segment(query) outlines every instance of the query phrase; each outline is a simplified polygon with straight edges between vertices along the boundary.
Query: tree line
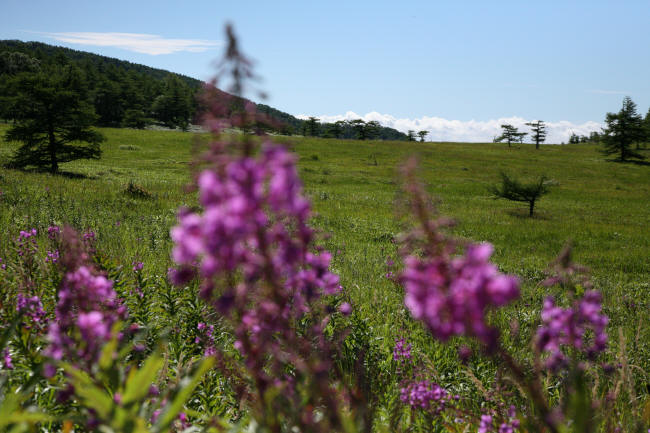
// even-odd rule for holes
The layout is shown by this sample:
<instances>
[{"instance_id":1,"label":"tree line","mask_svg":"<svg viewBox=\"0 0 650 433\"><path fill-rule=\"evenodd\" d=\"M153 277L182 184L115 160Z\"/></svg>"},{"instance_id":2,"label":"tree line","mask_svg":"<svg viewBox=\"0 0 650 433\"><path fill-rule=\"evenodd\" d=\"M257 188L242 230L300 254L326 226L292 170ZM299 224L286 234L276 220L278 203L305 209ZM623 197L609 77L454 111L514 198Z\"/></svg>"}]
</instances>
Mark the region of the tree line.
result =
<instances>
[{"instance_id":1,"label":"tree line","mask_svg":"<svg viewBox=\"0 0 650 433\"><path fill-rule=\"evenodd\" d=\"M59 82L59 77L74 69L77 84L75 88L90 106L95 116L92 123L98 126L143 128L147 125L156 123L172 128L187 129L197 109L197 103L194 95L201 85L199 81L173 73L89 53L34 42L26 43L18 41L0 41L0 117L12 121L16 108L11 103L18 95L17 89L24 88L20 83L37 80L48 88Z\"/></svg>"},{"instance_id":2,"label":"tree line","mask_svg":"<svg viewBox=\"0 0 650 433\"><path fill-rule=\"evenodd\" d=\"M650 141L650 108L644 117L637 112L637 107L630 97L626 96L623 101L622 108L616 113L610 112L606 114L605 122L606 126L600 132L592 131L589 136L572 133L569 138L569 144L591 143L603 145L603 153L607 155L616 155L618 160L625 161L631 158L646 159L639 151ZM525 123L531 127L531 132L521 132L511 124L501 124L502 134L494 138L493 142L507 142L509 147L514 143L523 143L525 136L530 134L531 140L536 146L536 150L546 139L546 124L541 120Z\"/></svg>"},{"instance_id":3,"label":"tree line","mask_svg":"<svg viewBox=\"0 0 650 433\"><path fill-rule=\"evenodd\" d=\"M197 114L204 111L198 93L202 87L202 82L193 78L117 59L42 43L9 40L0 42L0 119L13 120L15 112L11 108L11 99L17 96L15 89L21 87L18 82L38 76L43 83L52 77L51 84L68 69L75 68L78 81L84 85L83 95L94 111L95 117L92 123L97 126L142 128L154 124L186 130L193 121L198 123ZM408 140L407 135L392 128L384 127L375 122L368 122L360 133L360 125L320 124L316 127L308 120L303 120L264 104L255 104L257 111L270 117L275 121L263 126L267 131L290 135L297 134L327 137L394 140ZM249 101L235 96L232 110L242 109Z\"/></svg>"},{"instance_id":4,"label":"tree line","mask_svg":"<svg viewBox=\"0 0 650 433\"><path fill-rule=\"evenodd\" d=\"M408 135L389 127L385 127L376 121L364 121L363 119L341 120L331 123L321 123L319 119L313 116L303 121L303 122L295 132L305 136L342 139L375 140L410 140Z\"/></svg>"}]
</instances>

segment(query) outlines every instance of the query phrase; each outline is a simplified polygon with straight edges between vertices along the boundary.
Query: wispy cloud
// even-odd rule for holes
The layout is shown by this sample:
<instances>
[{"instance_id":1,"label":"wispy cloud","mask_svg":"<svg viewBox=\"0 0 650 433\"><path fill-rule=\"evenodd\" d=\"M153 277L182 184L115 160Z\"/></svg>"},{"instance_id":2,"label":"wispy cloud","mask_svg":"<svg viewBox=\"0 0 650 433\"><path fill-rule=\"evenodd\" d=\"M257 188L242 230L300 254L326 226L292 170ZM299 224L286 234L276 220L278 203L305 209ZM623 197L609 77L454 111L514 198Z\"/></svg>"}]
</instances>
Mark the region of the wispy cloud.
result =
<instances>
[{"instance_id":1,"label":"wispy cloud","mask_svg":"<svg viewBox=\"0 0 650 433\"><path fill-rule=\"evenodd\" d=\"M114 47L136 52L153 55L170 54L183 51L192 52L201 52L209 50L222 44L218 41L191 39L177 39L165 38L159 35L131 33L117 33L111 32L107 33L93 32L61 32L57 33L41 33L57 41L75 44L108 47Z\"/></svg>"},{"instance_id":2,"label":"wispy cloud","mask_svg":"<svg viewBox=\"0 0 650 433\"><path fill-rule=\"evenodd\" d=\"M627 95L631 93L626 91L610 90L595 89L591 89L586 91L589 93L601 94L614 95Z\"/></svg>"},{"instance_id":3,"label":"wispy cloud","mask_svg":"<svg viewBox=\"0 0 650 433\"><path fill-rule=\"evenodd\" d=\"M433 141L482 142L490 142L501 133L500 125L508 123L516 127L521 131L528 131L529 127L524 124L536 119L526 119L519 117L512 117L495 119L484 121L469 120L471 121L450 120L438 117L424 117L412 119L404 118L400 119L390 115L373 112L362 115L349 111L343 115L332 115L316 116L323 122L334 122L340 120L362 119L366 121L377 121L384 126L391 127L403 132L410 130L418 131L425 130L429 132L427 139ZM586 135L593 131L600 131L603 125L597 122L591 121L578 124L567 121L559 121L557 122L545 122L547 127L547 143L556 144L567 142L571 134ZM299 118L306 119L308 115L298 115Z\"/></svg>"}]
</instances>

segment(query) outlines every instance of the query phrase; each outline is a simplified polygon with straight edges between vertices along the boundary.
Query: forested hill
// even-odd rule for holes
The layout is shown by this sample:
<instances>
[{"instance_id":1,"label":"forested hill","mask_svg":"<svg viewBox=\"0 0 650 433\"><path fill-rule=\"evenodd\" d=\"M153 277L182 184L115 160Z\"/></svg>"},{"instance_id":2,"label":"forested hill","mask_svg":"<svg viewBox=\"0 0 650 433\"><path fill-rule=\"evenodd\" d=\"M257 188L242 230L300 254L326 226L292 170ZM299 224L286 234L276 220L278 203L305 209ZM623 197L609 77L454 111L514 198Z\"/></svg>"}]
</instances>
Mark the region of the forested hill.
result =
<instances>
[{"instance_id":1,"label":"forested hill","mask_svg":"<svg viewBox=\"0 0 650 433\"><path fill-rule=\"evenodd\" d=\"M12 96L13 86L9 85L11 80L19 79L20 75L42 73L44 79L67 67L77 69L85 84L85 92L96 113L98 126L143 128L148 125L157 124L169 127L185 129L195 120L198 104L196 96L202 84L200 80L167 71L87 52L36 42L24 42L16 40L1 40L0 45L0 101ZM397 140L406 139L406 135L394 129L383 127L373 122L339 122L335 124L321 124L317 122L303 120L264 104L257 104L258 110L284 125L278 128L277 132L343 138L371 138ZM11 113L0 104L0 118L11 119Z\"/></svg>"}]
</instances>

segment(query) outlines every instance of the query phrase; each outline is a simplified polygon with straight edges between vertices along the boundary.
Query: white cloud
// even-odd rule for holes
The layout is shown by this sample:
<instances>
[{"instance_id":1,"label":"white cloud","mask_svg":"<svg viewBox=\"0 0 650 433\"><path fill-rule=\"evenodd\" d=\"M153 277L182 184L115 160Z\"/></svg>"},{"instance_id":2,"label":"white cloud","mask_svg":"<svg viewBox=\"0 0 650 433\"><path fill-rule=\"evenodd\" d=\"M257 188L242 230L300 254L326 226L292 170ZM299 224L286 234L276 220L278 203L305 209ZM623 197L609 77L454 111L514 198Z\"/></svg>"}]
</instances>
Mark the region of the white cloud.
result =
<instances>
[{"instance_id":1,"label":"white cloud","mask_svg":"<svg viewBox=\"0 0 650 433\"><path fill-rule=\"evenodd\" d=\"M87 32L63 32L59 33L43 33L51 38L61 42L94 46L113 47L119 48L131 51L153 55L169 54L181 51L196 52L202 52L221 45L219 41L188 39L171 39L165 38L159 35L131 33L109 33Z\"/></svg>"},{"instance_id":2,"label":"white cloud","mask_svg":"<svg viewBox=\"0 0 650 433\"><path fill-rule=\"evenodd\" d=\"M402 132L426 130L430 132L426 140L433 141L474 142L491 142L495 136L501 135L501 124L511 124L523 132L530 129L525 123L535 119L528 120L520 117L512 117L481 121L472 120L468 121L450 120L438 117L430 117L426 116L414 119L403 118L399 119L391 115L372 112L362 115L349 111L342 115L333 115L313 116L319 118L321 122L334 122L340 120L362 119L366 121L378 121L381 125L394 128ZM603 125L597 122L591 121L578 124L567 121L559 121L557 122L545 122L547 129L547 138L546 143L555 144L567 142L572 132L578 135L588 135L593 131L600 131ZM298 118L307 119L308 115L297 115Z\"/></svg>"}]
</instances>

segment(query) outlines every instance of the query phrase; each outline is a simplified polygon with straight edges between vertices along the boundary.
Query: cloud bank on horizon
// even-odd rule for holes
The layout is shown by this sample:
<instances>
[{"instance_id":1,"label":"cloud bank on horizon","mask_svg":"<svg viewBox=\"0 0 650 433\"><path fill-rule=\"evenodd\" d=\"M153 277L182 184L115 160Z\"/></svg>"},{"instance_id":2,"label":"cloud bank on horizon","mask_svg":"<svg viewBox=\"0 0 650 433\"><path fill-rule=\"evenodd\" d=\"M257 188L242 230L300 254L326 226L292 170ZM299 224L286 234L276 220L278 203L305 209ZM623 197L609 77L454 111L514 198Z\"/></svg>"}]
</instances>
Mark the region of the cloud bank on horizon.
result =
<instances>
[{"instance_id":1,"label":"cloud bank on horizon","mask_svg":"<svg viewBox=\"0 0 650 433\"><path fill-rule=\"evenodd\" d=\"M179 39L165 38L159 35L149 34L127 33L107 32L109 33L93 32L61 32L57 33L42 33L57 41L75 44L106 47L113 47L151 55L171 54L177 52L187 51L188 52L203 52L222 45L219 41L192 39Z\"/></svg>"},{"instance_id":2,"label":"cloud bank on horizon","mask_svg":"<svg viewBox=\"0 0 650 433\"><path fill-rule=\"evenodd\" d=\"M413 119L395 117L390 115L373 112L362 115L349 111L342 115L330 115L316 116L320 121L329 123L344 120L362 119L366 121L377 121L383 126L390 127L405 133L409 130L419 131L424 130L430 132L426 140L431 141L470 142L492 142L495 137L501 134L501 124L510 124L518 128L522 133L530 130L526 123L538 119L525 119L517 116L481 121L472 120L468 121L450 120L438 117L431 117L425 116ZM546 144L557 144L568 141L571 134L586 135L594 131L600 132L603 124L593 121L589 121L579 124L568 121L560 121L554 122L546 121L547 135ZM302 119L310 117L302 114L295 117ZM530 141L528 136L526 141Z\"/></svg>"}]
</instances>

